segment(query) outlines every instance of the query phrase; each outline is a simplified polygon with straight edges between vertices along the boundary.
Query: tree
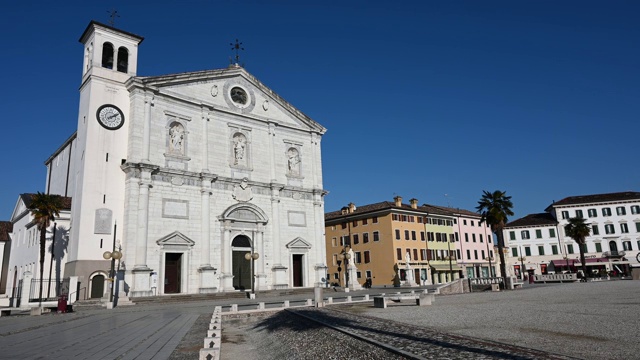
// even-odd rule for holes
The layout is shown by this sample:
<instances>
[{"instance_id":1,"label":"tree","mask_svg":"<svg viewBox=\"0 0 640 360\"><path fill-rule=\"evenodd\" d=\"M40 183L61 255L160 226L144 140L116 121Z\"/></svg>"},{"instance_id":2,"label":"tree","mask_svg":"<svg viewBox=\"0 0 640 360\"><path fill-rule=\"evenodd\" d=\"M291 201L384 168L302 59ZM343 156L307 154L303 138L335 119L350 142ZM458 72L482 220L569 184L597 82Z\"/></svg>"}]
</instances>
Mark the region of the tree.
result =
<instances>
[{"instance_id":1,"label":"tree","mask_svg":"<svg viewBox=\"0 0 640 360\"><path fill-rule=\"evenodd\" d=\"M580 251L580 258L582 270L585 277L588 275L586 267L585 256L586 239L591 233L591 227L585 223L585 219L579 217L576 217L568 219L568 223L565 227L565 234L570 237L578 244Z\"/></svg>"},{"instance_id":2,"label":"tree","mask_svg":"<svg viewBox=\"0 0 640 360\"><path fill-rule=\"evenodd\" d=\"M45 194L39 192L31 197L31 203L28 207L40 232L40 291L39 295L40 303L40 307L42 307L43 281L46 241L46 235L47 229L52 221L55 221L55 218L59 216L59 213L62 207L62 196Z\"/></svg>"},{"instance_id":3,"label":"tree","mask_svg":"<svg viewBox=\"0 0 640 360\"><path fill-rule=\"evenodd\" d=\"M498 242L498 250L500 261L500 273L505 285L506 283L506 267L504 255L504 244L503 229L508 220L508 216L513 216L511 196L507 196L506 192L497 190L492 193L485 190L476 208L478 213L482 215L480 224L487 223L490 227L492 232L496 234Z\"/></svg>"}]
</instances>

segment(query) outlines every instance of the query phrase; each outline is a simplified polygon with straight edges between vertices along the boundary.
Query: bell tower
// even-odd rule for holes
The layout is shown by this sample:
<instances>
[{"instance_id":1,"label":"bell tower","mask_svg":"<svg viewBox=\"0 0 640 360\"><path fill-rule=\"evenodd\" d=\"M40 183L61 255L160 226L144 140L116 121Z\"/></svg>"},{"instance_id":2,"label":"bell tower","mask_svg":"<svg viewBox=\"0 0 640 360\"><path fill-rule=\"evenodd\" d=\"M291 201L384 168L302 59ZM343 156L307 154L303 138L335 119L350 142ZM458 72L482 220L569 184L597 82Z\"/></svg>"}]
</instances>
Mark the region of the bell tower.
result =
<instances>
[{"instance_id":1,"label":"bell tower","mask_svg":"<svg viewBox=\"0 0 640 360\"><path fill-rule=\"evenodd\" d=\"M72 225L70 230L68 262L65 268L65 276L77 275L87 279L95 272L109 267L108 261L103 259L103 252L113 250L114 244L126 242L122 235L124 204L125 175L120 166L127 157L129 130L131 122L130 94L126 86L127 81L137 74L138 47L144 38L95 21L91 21L79 39L83 47L82 75L77 124L77 146L73 154L75 185L72 195Z\"/></svg>"}]
</instances>

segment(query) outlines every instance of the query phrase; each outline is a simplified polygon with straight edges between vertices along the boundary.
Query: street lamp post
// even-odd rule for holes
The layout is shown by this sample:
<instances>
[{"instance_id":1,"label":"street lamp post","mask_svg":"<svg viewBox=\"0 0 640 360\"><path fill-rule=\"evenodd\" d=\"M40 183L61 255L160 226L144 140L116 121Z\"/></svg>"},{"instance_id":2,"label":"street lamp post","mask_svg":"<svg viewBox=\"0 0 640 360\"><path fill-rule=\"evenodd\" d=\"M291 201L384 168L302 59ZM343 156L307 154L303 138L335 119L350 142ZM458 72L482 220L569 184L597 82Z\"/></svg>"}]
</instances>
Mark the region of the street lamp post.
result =
<instances>
[{"instance_id":1,"label":"street lamp post","mask_svg":"<svg viewBox=\"0 0 640 360\"><path fill-rule=\"evenodd\" d=\"M349 273L348 269L349 263L349 259L351 258L351 254L349 253L350 249L348 246L345 246L342 253L338 256L339 261L342 261L344 265L345 269L345 288L349 288Z\"/></svg>"},{"instance_id":2,"label":"street lamp post","mask_svg":"<svg viewBox=\"0 0 640 360\"><path fill-rule=\"evenodd\" d=\"M251 251L250 253L246 253L245 255L245 259L249 261L250 261L251 273L251 293L254 297L255 295L255 267L254 263L259 257L259 253L255 252L254 248L252 243Z\"/></svg>"},{"instance_id":3,"label":"street lamp post","mask_svg":"<svg viewBox=\"0 0 640 360\"><path fill-rule=\"evenodd\" d=\"M489 247L488 240L486 245L487 249L487 255L489 262L489 276L490 278L493 277L492 266L492 255L490 251L489 252Z\"/></svg>"},{"instance_id":4,"label":"street lamp post","mask_svg":"<svg viewBox=\"0 0 640 360\"><path fill-rule=\"evenodd\" d=\"M111 284L110 293L110 302L113 302L115 281L115 260L119 261L122 257L122 252L116 250L114 245L112 252L107 251L103 253L103 258L106 260L111 260L111 265L110 280Z\"/></svg>"}]
</instances>

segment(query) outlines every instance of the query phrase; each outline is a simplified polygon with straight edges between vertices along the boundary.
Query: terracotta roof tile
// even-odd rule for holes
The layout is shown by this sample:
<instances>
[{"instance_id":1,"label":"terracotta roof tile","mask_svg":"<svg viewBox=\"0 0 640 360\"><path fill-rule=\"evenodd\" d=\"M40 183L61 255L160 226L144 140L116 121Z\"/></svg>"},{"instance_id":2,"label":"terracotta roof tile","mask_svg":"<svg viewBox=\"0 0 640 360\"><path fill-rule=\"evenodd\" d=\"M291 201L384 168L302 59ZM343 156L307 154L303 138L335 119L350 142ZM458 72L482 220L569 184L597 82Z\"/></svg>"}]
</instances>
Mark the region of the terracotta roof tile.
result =
<instances>
[{"instance_id":1,"label":"terracotta roof tile","mask_svg":"<svg viewBox=\"0 0 640 360\"><path fill-rule=\"evenodd\" d=\"M625 192L611 193L602 194L584 195L567 197L559 201L553 203L546 209L548 209L554 206L567 205L586 204L590 203L611 202L629 200L640 200L640 192L634 192L629 191Z\"/></svg>"},{"instance_id":2,"label":"terracotta roof tile","mask_svg":"<svg viewBox=\"0 0 640 360\"><path fill-rule=\"evenodd\" d=\"M510 227L540 226L547 225L556 225L557 223L556 219L552 215L548 213L539 213L535 214L530 214L522 218L507 223L505 227L509 228Z\"/></svg>"},{"instance_id":3,"label":"terracotta roof tile","mask_svg":"<svg viewBox=\"0 0 640 360\"><path fill-rule=\"evenodd\" d=\"M355 215L368 213L383 210L404 210L422 212L426 215L428 214L450 216L458 213L471 216L479 217L481 215L466 210L449 208L425 204L417 207L417 209L413 209L410 204L403 204L399 207L395 205L395 202L389 201L384 201L382 202L360 206L356 206L356 210L352 213L346 215L352 216ZM342 210L325 213L325 220L331 220L343 217Z\"/></svg>"}]
</instances>

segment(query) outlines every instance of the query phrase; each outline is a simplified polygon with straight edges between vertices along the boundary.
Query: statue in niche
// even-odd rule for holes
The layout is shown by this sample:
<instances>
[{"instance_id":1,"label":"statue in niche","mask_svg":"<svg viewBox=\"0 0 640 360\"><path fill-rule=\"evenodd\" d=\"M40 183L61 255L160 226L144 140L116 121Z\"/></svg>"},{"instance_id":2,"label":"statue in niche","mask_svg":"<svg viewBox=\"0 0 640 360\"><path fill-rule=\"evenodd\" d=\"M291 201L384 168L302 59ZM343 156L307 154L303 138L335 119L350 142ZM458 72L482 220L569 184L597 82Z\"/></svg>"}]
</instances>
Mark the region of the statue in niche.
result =
<instances>
[{"instance_id":1,"label":"statue in niche","mask_svg":"<svg viewBox=\"0 0 640 360\"><path fill-rule=\"evenodd\" d=\"M410 268L410 264L409 264L411 260L411 256L410 252L407 251L406 254L405 258L406 262L407 268Z\"/></svg>"},{"instance_id":2,"label":"statue in niche","mask_svg":"<svg viewBox=\"0 0 640 360\"><path fill-rule=\"evenodd\" d=\"M181 124L177 123L173 123L169 131L170 141L169 145L170 147L170 152L182 154L184 153L184 128Z\"/></svg>"},{"instance_id":3,"label":"statue in niche","mask_svg":"<svg viewBox=\"0 0 640 360\"><path fill-rule=\"evenodd\" d=\"M299 175L299 170L300 158L298 150L294 148L290 148L287 152L288 162L287 160L289 174L294 175Z\"/></svg>"},{"instance_id":4,"label":"statue in niche","mask_svg":"<svg viewBox=\"0 0 640 360\"><path fill-rule=\"evenodd\" d=\"M234 186L233 194L233 198L238 201L243 202L247 202L251 200L252 200L253 196L252 194L252 190L248 183L248 179L244 178L239 185Z\"/></svg>"},{"instance_id":5,"label":"statue in niche","mask_svg":"<svg viewBox=\"0 0 640 360\"><path fill-rule=\"evenodd\" d=\"M242 134L235 134L233 140L234 162L234 166L244 161L246 149L246 137Z\"/></svg>"}]
</instances>

